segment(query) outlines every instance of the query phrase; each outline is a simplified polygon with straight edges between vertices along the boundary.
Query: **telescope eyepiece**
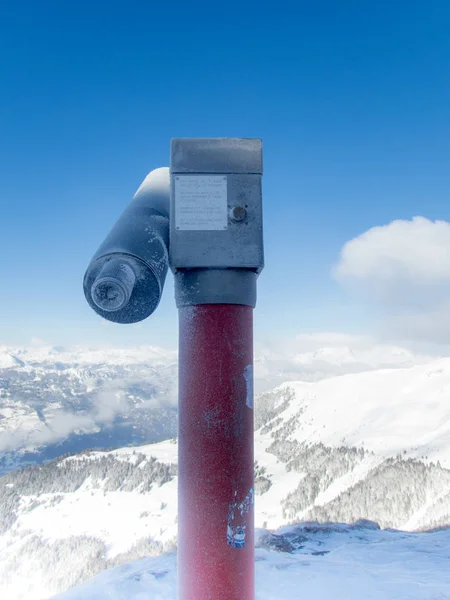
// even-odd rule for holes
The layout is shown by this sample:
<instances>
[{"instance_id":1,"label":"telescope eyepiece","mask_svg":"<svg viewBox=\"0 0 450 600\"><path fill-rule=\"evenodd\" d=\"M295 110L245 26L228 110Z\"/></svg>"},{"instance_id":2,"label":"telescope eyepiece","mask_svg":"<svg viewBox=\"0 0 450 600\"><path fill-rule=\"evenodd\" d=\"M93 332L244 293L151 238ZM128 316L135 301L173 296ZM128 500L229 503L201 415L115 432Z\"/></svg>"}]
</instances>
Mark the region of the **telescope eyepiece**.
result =
<instances>
[{"instance_id":1,"label":"telescope eyepiece","mask_svg":"<svg viewBox=\"0 0 450 600\"><path fill-rule=\"evenodd\" d=\"M131 265L123 259L118 258L114 258L106 262L91 287L91 296L93 301L97 307L104 311L110 312L114 312L123 308L127 305L131 296L136 280L136 275Z\"/></svg>"}]
</instances>

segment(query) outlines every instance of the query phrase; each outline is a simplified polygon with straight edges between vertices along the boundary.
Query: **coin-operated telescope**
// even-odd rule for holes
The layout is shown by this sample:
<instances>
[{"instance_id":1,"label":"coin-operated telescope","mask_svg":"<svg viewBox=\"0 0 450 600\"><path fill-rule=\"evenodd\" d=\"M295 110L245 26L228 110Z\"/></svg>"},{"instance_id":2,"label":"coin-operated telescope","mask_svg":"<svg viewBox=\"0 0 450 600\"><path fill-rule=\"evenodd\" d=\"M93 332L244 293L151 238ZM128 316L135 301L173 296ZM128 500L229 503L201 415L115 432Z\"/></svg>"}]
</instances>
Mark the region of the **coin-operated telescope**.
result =
<instances>
[{"instance_id":1,"label":"coin-operated telescope","mask_svg":"<svg viewBox=\"0 0 450 600\"><path fill-rule=\"evenodd\" d=\"M151 315L158 305L169 265L174 274L176 302L179 312L178 546L178 600L254 600L254 460L253 423L253 310L256 304L257 278L264 265L262 213L262 145L260 139L208 138L178 138L172 140L170 168L157 169L149 174L120 218L94 256L84 277L84 292L91 307L104 318L119 323L135 323Z\"/></svg>"}]
</instances>

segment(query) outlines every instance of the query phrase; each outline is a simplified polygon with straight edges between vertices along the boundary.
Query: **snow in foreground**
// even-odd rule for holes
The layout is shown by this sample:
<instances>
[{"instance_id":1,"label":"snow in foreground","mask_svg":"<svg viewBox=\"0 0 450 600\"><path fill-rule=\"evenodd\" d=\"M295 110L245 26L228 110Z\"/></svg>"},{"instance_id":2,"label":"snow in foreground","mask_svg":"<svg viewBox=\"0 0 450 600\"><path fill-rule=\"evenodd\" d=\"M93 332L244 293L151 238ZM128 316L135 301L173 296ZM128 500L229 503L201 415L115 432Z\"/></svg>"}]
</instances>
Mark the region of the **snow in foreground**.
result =
<instances>
[{"instance_id":1,"label":"snow in foreground","mask_svg":"<svg viewBox=\"0 0 450 600\"><path fill-rule=\"evenodd\" d=\"M305 524L285 527L272 534L264 530L257 530L256 567L256 600L269 600L310 598L316 600L431 600L450 600L450 529L431 533L414 534L397 531L376 529L370 522L359 526ZM56 600L176 600L176 554L166 554L155 558L142 559L104 572L92 580L63 594L52 597Z\"/></svg>"}]
</instances>

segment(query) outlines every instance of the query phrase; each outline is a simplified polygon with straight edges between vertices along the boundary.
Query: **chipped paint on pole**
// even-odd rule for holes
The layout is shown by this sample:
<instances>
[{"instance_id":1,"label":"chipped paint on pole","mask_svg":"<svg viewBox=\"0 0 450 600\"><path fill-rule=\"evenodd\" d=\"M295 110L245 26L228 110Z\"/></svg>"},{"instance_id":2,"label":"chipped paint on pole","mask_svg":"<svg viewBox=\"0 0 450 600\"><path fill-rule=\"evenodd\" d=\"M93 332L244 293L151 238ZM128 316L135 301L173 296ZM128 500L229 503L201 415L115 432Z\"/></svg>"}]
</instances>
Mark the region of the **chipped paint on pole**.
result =
<instances>
[{"instance_id":1,"label":"chipped paint on pole","mask_svg":"<svg viewBox=\"0 0 450 600\"><path fill-rule=\"evenodd\" d=\"M241 503L237 503L237 490L234 494L233 502L230 505L227 521L227 542L229 546L236 548L245 548L247 523L246 517L253 505L254 501L254 488L252 487L245 498Z\"/></svg>"},{"instance_id":2,"label":"chipped paint on pole","mask_svg":"<svg viewBox=\"0 0 450 600\"><path fill-rule=\"evenodd\" d=\"M253 409L254 393L254 384L253 365L251 364L245 367L243 376L245 380L246 384L246 404L248 408Z\"/></svg>"}]
</instances>

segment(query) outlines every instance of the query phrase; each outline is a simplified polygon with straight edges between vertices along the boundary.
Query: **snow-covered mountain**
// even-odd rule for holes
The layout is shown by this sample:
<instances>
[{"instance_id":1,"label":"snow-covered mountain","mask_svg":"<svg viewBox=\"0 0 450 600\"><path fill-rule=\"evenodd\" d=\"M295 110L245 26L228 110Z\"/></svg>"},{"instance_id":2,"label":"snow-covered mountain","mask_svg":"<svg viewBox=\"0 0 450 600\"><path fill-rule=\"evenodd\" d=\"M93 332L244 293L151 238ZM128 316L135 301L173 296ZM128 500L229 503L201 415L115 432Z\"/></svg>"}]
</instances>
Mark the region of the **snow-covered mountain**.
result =
<instances>
[{"instance_id":1,"label":"snow-covered mountain","mask_svg":"<svg viewBox=\"0 0 450 600\"><path fill-rule=\"evenodd\" d=\"M356 600L366 599L377 600L444 600L449 599L450 575L448 564L450 556L450 530L431 533L413 534L379 530L370 523L361 522L352 526L335 524L321 526L313 523L286 527L274 533L261 530L257 531L257 540L255 572L256 586L256 600L299 600L305 598L317 600ZM51 600L125 600L142 598L176 600L176 555L171 553L158 557L141 559L105 572L88 582Z\"/></svg>"},{"instance_id":2,"label":"snow-covered mountain","mask_svg":"<svg viewBox=\"0 0 450 600\"><path fill-rule=\"evenodd\" d=\"M80 347L65 348L40 345L24 348L0 347L0 474L19 467L90 448L111 448L148 443L173 437L176 433L177 413L177 353L152 347L91 349ZM281 382L292 380L313 381L347 373L375 370L381 366L405 367L428 362L431 357L415 355L405 349L386 345L374 345L357 339L333 338L329 336L297 341L294 345L257 349L255 361L255 389L261 391ZM328 340L332 342L331 346L320 346Z\"/></svg>"},{"instance_id":3,"label":"snow-covered mountain","mask_svg":"<svg viewBox=\"0 0 450 600\"><path fill-rule=\"evenodd\" d=\"M14 348L0 347L0 474L21 466L94 447L116 447L146 443L170 438L176 434L177 418L177 360L176 353L149 347L122 350L118 349L91 350L84 348L58 348L39 346L26 348Z\"/></svg>"},{"instance_id":4,"label":"snow-covered mountain","mask_svg":"<svg viewBox=\"0 0 450 600\"><path fill-rule=\"evenodd\" d=\"M283 343L257 346L255 358L255 378L257 391L262 392L288 381L307 381L312 382L340 375L364 372L387 368L405 368L429 362L435 359L427 355L414 353L405 348L393 345L376 343L370 338L328 333L318 334L304 334Z\"/></svg>"},{"instance_id":5,"label":"snow-covered mountain","mask_svg":"<svg viewBox=\"0 0 450 600\"><path fill-rule=\"evenodd\" d=\"M376 521L384 528L419 531L450 525L450 357L410 368L381 370L326 379L313 383L300 382L285 384L259 396L255 404L255 489L256 526L269 530L300 521L339 522L351 523L361 519ZM0 595L15 600L39 600L81 582L106 568L174 548L176 540L177 443L173 440L145 446L104 452L89 452L11 473L0 479L1 538ZM77 559L67 566L64 556L73 555L75 547Z\"/></svg>"},{"instance_id":6,"label":"snow-covered mountain","mask_svg":"<svg viewBox=\"0 0 450 600\"><path fill-rule=\"evenodd\" d=\"M382 526L412 530L450 524L450 357L407 369L394 369L343 376L312 383L301 382L285 384L259 397L256 415L255 455L267 471L265 476L276 482L264 495L259 506L260 515L268 527L278 527L286 521L311 520L352 522L361 517L379 522Z\"/></svg>"}]
</instances>

